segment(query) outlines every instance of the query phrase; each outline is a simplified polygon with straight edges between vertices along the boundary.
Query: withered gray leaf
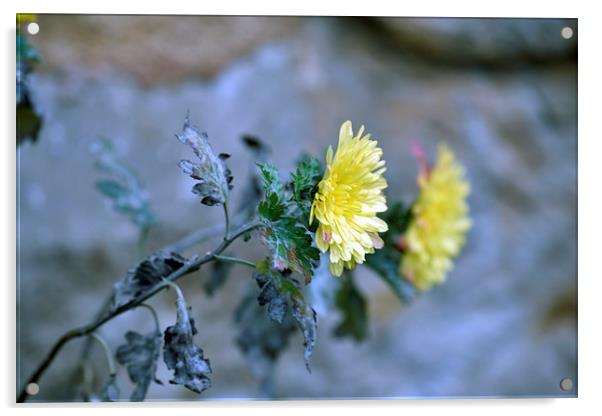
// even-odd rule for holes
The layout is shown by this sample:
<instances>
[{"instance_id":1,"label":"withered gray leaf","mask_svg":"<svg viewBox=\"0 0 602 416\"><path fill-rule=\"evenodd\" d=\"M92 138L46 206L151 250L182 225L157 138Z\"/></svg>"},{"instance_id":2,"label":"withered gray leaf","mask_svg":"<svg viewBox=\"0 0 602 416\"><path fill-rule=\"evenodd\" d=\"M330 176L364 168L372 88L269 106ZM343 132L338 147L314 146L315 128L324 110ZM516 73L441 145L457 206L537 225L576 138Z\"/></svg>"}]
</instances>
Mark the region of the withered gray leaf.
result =
<instances>
[{"instance_id":1,"label":"withered gray leaf","mask_svg":"<svg viewBox=\"0 0 602 416\"><path fill-rule=\"evenodd\" d=\"M256 272L252 274L261 290L257 298L258 302L260 306L268 305L267 308L268 316L275 321L279 323L282 323L288 308L287 293L281 293L276 283L272 277L268 275Z\"/></svg>"},{"instance_id":2,"label":"withered gray leaf","mask_svg":"<svg viewBox=\"0 0 602 416\"><path fill-rule=\"evenodd\" d=\"M292 317L304 336L304 358L307 370L311 372L309 364L309 359L313 351L314 346L317 333L317 316L315 311L306 301L302 293L299 289L299 283L295 280L289 277L288 273L277 272L268 268L266 262L258 263L258 271L253 274L254 277L261 290L257 298L258 304L261 306L267 305L267 315L276 322L283 323L289 314L287 313L290 309Z\"/></svg>"},{"instance_id":3,"label":"withered gray leaf","mask_svg":"<svg viewBox=\"0 0 602 416\"><path fill-rule=\"evenodd\" d=\"M114 210L128 217L134 224L140 228L143 237L156 222L155 216L152 210L149 195L144 185L134 170L123 161L119 160L114 151L112 142L107 139L100 139L92 144L91 151L96 157L95 167L100 171L111 176L111 179L104 179L96 182L96 187L101 193L109 198L112 202Z\"/></svg>"},{"instance_id":4,"label":"withered gray leaf","mask_svg":"<svg viewBox=\"0 0 602 416\"><path fill-rule=\"evenodd\" d=\"M255 378L259 380L262 394L271 398L274 394L273 374L275 363L288 345L289 339L294 332L296 327L295 323L290 314L286 315L280 324L269 318L257 303L255 290L249 292L243 298L235 313L235 322L239 328L239 332L236 338L236 342L246 359L248 365Z\"/></svg>"},{"instance_id":5,"label":"withered gray leaf","mask_svg":"<svg viewBox=\"0 0 602 416\"><path fill-rule=\"evenodd\" d=\"M112 374L107 382L104 386L101 392L100 396L102 401L109 402L115 402L119 400L120 389L116 383L116 374Z\"/></svg>"},{"instance_id":6,"label":"withered gray leaf","mask_svg":"<svg viewBox=\"0 0 602 416\"><path fill-rule=\"evenodd\" d=\"M222 153L218 155L215 154L210 144L206 133L201 133L195 126L191 125L187 116L184 124L182 132L176 135L180 142L191 147L198 159L198 163L187 160L182 160L179 164L180 168L188 175L199 182L192 187L193 193L197 194L201 199L201 203L212 206L222 204L226 202L229 191L232 187L232 175L225 162L229 155Z\"/></svg>"},{"instance_id":7,"label":"withered gray leaf","mask_svg":"<svg viewBox=\"0 0 602 416\"><path fill-rule=\"evenodd\" d=\"M149 386L152 381L156 381L156 374L157 362L159 357L161 344L161 333L155 332L146 335L142 335L134 331L128 331L125 336L127 343L119 346L116 352L116 358L119 363L126 366L128 374L130 379L136 386L130 397L130 401L143 401L146 396Z\"/></svg>"},{"instance_id":8,"label":"withered gray leaf","mask_svg":"<svg viewBox=\"0 0 602 416\"><path fill-rule=\"evenodd\" d=\"M183 298L178 293L177 308L177 319L176 324L167 328L164 333L164 350L163 357L168 369L173 370L174 376L170 383L173 384L183 385L194 392L200 393L211 386L211 382L207 375L212 372L209 360L204 358L202 349L193 343L193 337L197 332L193 319L190 318L189 309Z\"/></svg>"},{"instance_id":9,"label":"withered gray leaf","mask_svg":"<svg viewBox=\"0 0 602 416\"><path fill-rule=\"evenodd\" d=\"M313 351L317 334L317 316L315 310L308 304L304 300L297 297L293 297L292 302L292 314L298 326L302 332L304 340L304 358L307 370L311 372L309 363L309 359Z\"/></svg>"},{"instance_id":10,"label":"withered gray leaf","mask_svg":"<svg viewBox=\"0 0 602 416\"><path fill-rule=\"evenodd\" d=\"M165 277L182 267L187 259L176 253L159 252L153 254L143 261L135 268L128 270L127 275L121 280L114 284L114 288L111 307L114 310L127 303L158 283Z\"/></svg>"}]
</instances>

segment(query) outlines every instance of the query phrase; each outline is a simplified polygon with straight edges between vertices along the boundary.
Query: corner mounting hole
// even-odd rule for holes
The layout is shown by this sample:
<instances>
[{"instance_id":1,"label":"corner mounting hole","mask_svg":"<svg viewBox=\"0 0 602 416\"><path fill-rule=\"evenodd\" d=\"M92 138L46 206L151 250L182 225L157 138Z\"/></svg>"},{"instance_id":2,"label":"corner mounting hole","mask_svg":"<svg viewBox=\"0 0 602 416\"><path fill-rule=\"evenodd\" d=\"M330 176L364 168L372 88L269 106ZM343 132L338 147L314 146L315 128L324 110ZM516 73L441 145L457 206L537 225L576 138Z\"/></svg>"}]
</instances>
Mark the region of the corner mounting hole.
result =
<instances>
[{"instance_id":1,"label":"corner mounting hole","mask_svg":"<svg viewBox=\"0 0 602 416\"><path fill-rule=\"evenodd\" d=\"M561 390L565 391L569 391L573 389L573 382L571 378L563 378L560 383L560 386Z\"/></svg>"},{"instance_id":2,"label":"corner mounting hole","mask_svg":"<svg viewBox=\"0 0 602 416\"><path fill-rule=\"evenodd\" d=\"M562 28L561 32L561 36L565 39L571 39L573 36L573 32L572 28L571 28L567 26L567 27Z\"/></svg>"},{"instance_id":3,"label":"corner mounting hole","mask_svg":"<svg viewBox=\"0 0 602 416\"><path fill-rule=\"evenodd\" d=\"M27 30L31 35L35 35L39 33L40 28L37 22L32 22L27 25Z\"/></svg>"},{"instance_id":4,"label":"corner mounting hole","mask_svg":"<svg viewBox=\"0 0 602 416\"><path fill-rule=\"evenodd\" d=\"M36 383L29 383L26 388L26 392L30 395L37 395L39 392L39 385Z\"/></svg>"}]
</instances>

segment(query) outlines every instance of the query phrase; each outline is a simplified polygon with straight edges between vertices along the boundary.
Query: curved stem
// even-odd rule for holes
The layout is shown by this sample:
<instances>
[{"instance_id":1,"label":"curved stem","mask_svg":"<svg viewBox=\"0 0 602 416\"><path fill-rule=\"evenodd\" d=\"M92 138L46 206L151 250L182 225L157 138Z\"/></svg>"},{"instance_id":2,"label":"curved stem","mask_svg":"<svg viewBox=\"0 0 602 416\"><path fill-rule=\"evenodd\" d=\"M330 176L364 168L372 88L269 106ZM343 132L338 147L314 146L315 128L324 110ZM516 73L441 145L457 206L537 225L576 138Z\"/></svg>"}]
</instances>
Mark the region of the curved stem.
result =
<instances>
[{"instance_id":1,"label":"curved stem","mask_svg":"<svg viewBox=\"0 0 602 416\"><path fill-rule=\"evenodd\" d=\"M225 262L239 264L248 266L254 269L256 268L256 267L255 263L242 259L234 257L220 255L216 255L213 257L217 260Z\"/></svg>"},{"instance_id":2,"label":"curved stem","mask_svg":"<svg viewBox=\"0 0 602 416\"><path fill-rule=\"evenodd\" d=\"M24 387L31 383L37 383L41 377L67 342L73 339L87 335L93 332L107 322L127 311L140 305L153 296L167 287L165 283L161 281L138 296L85 326L68 331L57 340L45 358L26 382ZM250 224L242 226L232 235L227 240L223 240L217 248L201 257L194 257L188 261L181 267L166 277L165 279L171 282L175 281L183 276L190 274L198 270L202 265L211 261L222 252L234 241L242 235L262 225L259 221ZM24 402L28 396L27 390L23 387L17 399L18 402Z\"/></svg>"},{"instance_id":3,"label":"curved stem","mask_svg":"<svg viewBox=\"0 0 602 416\"><path fill-rule=\"evenodd\" d=\"M102 347L104 351L109 368L110 375L112 376L116 375L116 370L112 356L112 354L108 345L104 339L99 335L95 332L93 332L89 335L98 342Z\"/></svg>"},{"instance_id":4,"label":"curved stem","mask_svg":"<svg viewBox=\"0 0 602 416\"><path fill-rule=\"evenodd\" d=\"M184 299L183 294L179 286L172 281L165 279L163 279L165 285L170 287L177 292L178 299Z\"/></svg>"},{"instance_id":5,"label":"curved stem","mask_svg":"<svg viewBox=\"0 0 602 416\"><path fill-rule=\"evenodd\" d=\"M228 209L227 202L224 202L223 205L224 214L225 222L224 241L228 240L229 230L229 222L230 222L229 218L229 214Z\"/></svg>"},{"instance_id":6,"label":"curved stem","mask_svg":"<svg viewBox=\"0 0 602 416\"><path fill-rule=\"evenodd\" d=\"M156 332L159 333L161 332L160 322L156 310L151 306L145 303L143 303L139 305L139 307L143 307L149 310L153 316L153 317L155 324Z\"/></svg>"}]
</instances>

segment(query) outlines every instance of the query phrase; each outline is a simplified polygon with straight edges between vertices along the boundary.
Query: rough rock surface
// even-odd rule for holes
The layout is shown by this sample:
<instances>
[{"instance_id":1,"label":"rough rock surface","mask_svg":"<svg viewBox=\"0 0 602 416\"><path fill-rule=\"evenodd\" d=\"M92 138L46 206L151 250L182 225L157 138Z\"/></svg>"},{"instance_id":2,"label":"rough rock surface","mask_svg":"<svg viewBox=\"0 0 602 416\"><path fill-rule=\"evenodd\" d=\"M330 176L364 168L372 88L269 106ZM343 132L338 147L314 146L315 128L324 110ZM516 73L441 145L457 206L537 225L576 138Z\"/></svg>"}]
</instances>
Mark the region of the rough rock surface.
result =
<instances>
[{"instance_id":1,"label":"rough rock surface","mask_svg":"<svg viewBox=\"0 0 602 416\"><path fill-rule=\"evenodd\" d=\"M432 156L439 141L446 141L466 166L472 186L470 202L474 224L467 245L447 283L421 296L411 305L403 307L377 278L365 270L357 274L359 286L369 297L371 337L363 345L330 337L337 316L320 315L318 340L308 375L302 361L302 339L297 335L277 366L275 394L282 398L436 396L562 395L558 384L563 377L576 378L576 188L577 110L575 40L564 40L555 28L567 24L577 32L576 21L456 21L388 20L387 25L401 28L393 38L389 29L353 19L317 18L130 18L42 16L37 44L45 62L35 79L34 93L46 121L37 145L25 144L18 149L20 236L18 374L19 386L61 332L90 320L116 278L137 260L136 231L92 186L99 176L88 148L99 136L114 139L118 154L137 170L148 187L160 225L150 233L149 252L197 227L221 221L221 209L201 206L190 191L192 183L176 165L189 151L175 139L186 113L214 140L216 151L230 153L235 190L243 185L253 162L239 141L242 133L256 134L272 146L280 169L288 171L302 151L322 156L327 145L336 143L340 122L350 118L356 127L364 123L385 151L389 197L414 197L416 165L410 152L411 141L419 141ZM201 332L198 339L213 366L212 386L202 398L258 397L257 385L234 342L233 312L251 276L243 267L235 267L225 287L211 299L201 290L210 269L204 269L182 281ZM41 382L41 393L33 400L71 400L67 381L81 342L70 343ZM115 349L128 329L152 330L149 314L142 310L125 314L101 330ZM433 61L412 52L410 31L446 52ZM154 299L163 327L174 321L173 293L166 293ZM196 398L180 387L152 385L148 398ZM522 59L526 52L546 59L526 59L505 70L481 64L491 55ZM264 249L242 242L232 249L246 258L260 257ZM96 383L102 383L106 370L97 350ZM515 29L531 42L506 42ZM472 30L475 46L468 53L464 33ZM462 66L444 60L455 53L464 54ZM124 370L119 378L124 396L129 392ZM157 377L167 382L169 372L161 363ZM94 37L78 34L92 23ZM502 41L498 51L489 50Z\"/></svg>"}]
</instances>

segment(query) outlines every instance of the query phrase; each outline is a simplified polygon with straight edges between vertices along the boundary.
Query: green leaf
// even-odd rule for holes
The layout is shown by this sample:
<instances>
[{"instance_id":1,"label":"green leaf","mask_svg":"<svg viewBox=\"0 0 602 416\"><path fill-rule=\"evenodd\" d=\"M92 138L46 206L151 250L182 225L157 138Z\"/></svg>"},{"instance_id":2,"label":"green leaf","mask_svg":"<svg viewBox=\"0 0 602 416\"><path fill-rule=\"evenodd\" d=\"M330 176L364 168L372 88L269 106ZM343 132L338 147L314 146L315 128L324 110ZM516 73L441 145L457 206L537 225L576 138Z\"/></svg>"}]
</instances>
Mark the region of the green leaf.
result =
<instances>
[{"instance_id":1,"label":"green leaf","mask_svg":"<svg viewBox=\"0 0 602 416\"><path fill-rule=\"evenodd\" d=\"M402 254L399 246L399 242L408 225L411 215L411 208L406 208L402 202L395 202L387 211L381 215L382 219L387 222L389 228L387 232L381 235L384 242L384 247L373 254L367 256L365 264L374 271L391 289L402 302L410 302L417 292L412 284L399 274L399 267L401 260Z\"/></svg>"},{"instance_id":2,"label":"green leaf","mask_svg":"<svg viewBox=\"0 0 602 416\"><path fill-rule=\"evenodd\" d=\"M263 196L262 181L259 166L253 165L250 172L247 174L246 183L242 188L237 210L246 221L251 220L256 214L257 207ZM257 137L248 135L243 135L241 139L244 144L246 149L250 152L253 159L257 162L265 163L269 160L271 149Z\"/></svg>"},{"instance_id":3,"label":"green leaf","mask_svg":"<svg viewBox=\"0 0 602 416\"><path fill-rule=\"evenodd\" d=\"M357 341L361 341L365 339L368 331L367 304L365 299L354 283L351 274L346 273L342 283L336 295L335 304L342 314L342 320L334 330L334 335L338 337L352 337Z\"/></svg>"},{"instance_id":4,"label":"green leaf","mask_svg":"<svg viewBox=\"0 0 602 416\"><path fill-rule=\"evenodd\" d=\"M270 164L258 164L263 178L264 197L258 207L258 215L264 226L259 230L260 240L271 250L271 267L279 271L291 270L301 274L305 277L306 283L310 281L319 260L319 250L312 245L313 241L312 234L307 227L307 223L299 221L298 208L290 193L286 192L276 168Z\"/></svg>"},{"instance_id":5,"label":"green leaf","mask_svg":"<svg viewBox=\"0 0 602 416\"><path fill-rule=\"evenodd\" d=\"M313 157L305 156L300 161L295 172L291 175L291 179L293 187L293 197L298 206L304 221L308 223L313 200L318 184L323 176L323 169L319 160Z\"/></svg>"},{"instance_id":6,"label":"green leaf","mask_svg":"<svg viewBox=\"0 0 602 416\"><path fill-rule=\"evenodd\" d=\"M375 272L390 288L397 297L403 302L409 303L416 294L416 290L412 284L399 274L399 266L401 259L401 255L399 252L395 253L395 249L391 249L385 245L384 249L378 250L373 254L366 257L365 264Z\"/></svg>"},{"instance_id":7,"label":"green leaf","mask_svg":"<svg viewBox=\"0 0 602 416\"><path fill-rule=\"evenodd\" d=\"M232 188L231 182L233 178L230 171L227 167L225 161L230 155L223 153L216 155L213 150L210 144L206 133L201 133L195 126L191 125L187 116L182 132L176 135L179 141L191 147L198 159L197 163L186 160L182 160L179 165L183 172L198 181L192 188L192 192L198 195L201 199L201 203L210 206L224 204L227 200L229 192Z\"/></svg>"},{"instance_id":8,"label":"green leaf","mask_svg":"<svg viewBox=\"0 0 602 416\"><path fill-rule=\"evenodd\" d=\"M266 196L269 195L274 194L279 201L284 201L285 197L284 192L284 187L281 180L278 170L273 164L269 163L257 163L257 165L260 169L260 172L262 176L263 184L263 188Z\"/></svg>"}]
</instances>

